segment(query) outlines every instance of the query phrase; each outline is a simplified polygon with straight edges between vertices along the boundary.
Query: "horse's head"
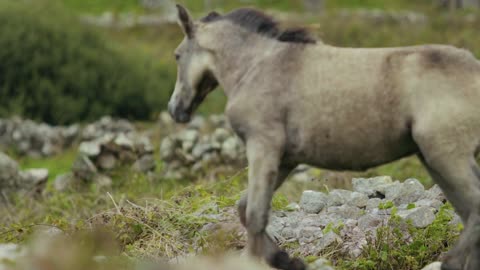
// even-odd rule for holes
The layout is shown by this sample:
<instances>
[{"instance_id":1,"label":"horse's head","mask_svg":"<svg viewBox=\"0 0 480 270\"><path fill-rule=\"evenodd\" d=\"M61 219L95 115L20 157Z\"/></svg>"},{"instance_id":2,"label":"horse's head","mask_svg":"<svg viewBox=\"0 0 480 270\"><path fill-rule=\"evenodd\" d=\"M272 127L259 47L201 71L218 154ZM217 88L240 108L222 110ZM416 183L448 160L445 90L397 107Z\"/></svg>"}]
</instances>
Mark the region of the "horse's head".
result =
<instances>
[{"instance_id":1,"label":"horse's head","mask_svg":"<svg viewBox=\"0 0 480 270\"><path fill-rule=\"evenodd\" d=\"M177 5L178 13L178 21L185 35L185 37L175 51L175 57L177 61L178 74L175 88L168 105L169 112L175 121L184 123L189 121L192 114L208 94L218 85L217 81L213 75L213 53L199 42L197 37L199 24L195 23L187 10L182 5Z\"/></svg>"}]
</instances>

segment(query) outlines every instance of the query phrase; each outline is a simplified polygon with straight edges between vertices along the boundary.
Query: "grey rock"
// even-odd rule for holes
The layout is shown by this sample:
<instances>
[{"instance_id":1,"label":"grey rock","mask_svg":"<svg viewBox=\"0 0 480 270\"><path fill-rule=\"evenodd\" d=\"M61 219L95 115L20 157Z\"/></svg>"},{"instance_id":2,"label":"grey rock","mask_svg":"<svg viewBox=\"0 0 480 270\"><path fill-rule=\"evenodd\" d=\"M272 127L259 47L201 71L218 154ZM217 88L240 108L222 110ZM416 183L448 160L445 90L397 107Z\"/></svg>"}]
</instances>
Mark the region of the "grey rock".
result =
<instances>
[{"instance_id":1,"label":"grey rock","mask_svg":"<svg viewBox=\"0 0 480 270\"><path fill-rule=\"evenodd\" d=\"M335 189L335 190L330 191L328 195L328 206L339 206L345 204L350 198L353 192L346 190Z\"/></svg>"},{"instance_id":2,"label":"grey rock","mask_svg":"<svg viewBox=\"0 0 480 270\"><path fill-rule=\"evenodd\" d=\"M378 208L379 204L382 203L382 199L378 198L372 198L368 200L366 206L366 210L370 210L373 209Z\"/></svg>"},{"instance_id":3,"label":"grey rock","mask_svg":"<svg viewBox=\"0 0 480 270\"><path fill-rule=\"evenodd\" d=\"M239 139L235 137L231 137L227 139L222 143L221 155L226 159L229 160L236 160L236 159L239 155L239 149L242 147Z\"/></svg>"},{"instance_id":4,"label":"grey rock","mask_svg":"<svg viewBox=\"0 0 480 270\"><path fill-rule=\"evenodd\" d=\"M88 157L94 157L100 154L101 150L101 147L99 142L97 141L84 141L86 142L82 142L79 146L79 153Z\"/></svg>"},{"instance_id":5,"label":"grey rock","mask_svg":"<svg viewBox=\"0 0 480 270\"><path fill-rule=\"evenodd\" d=\"M326 207L328 202L328 196L325 194L321 192L317 192L309 190L305 191L304 191L301 197L300 203L300 207L307 213L311 213L315 214L319 213L322 209Z\"/></svg>"},{"instance_id":6,"label":"grey rock","mask_svg":"<svg viewBox=\"0 0 480 270\"><path fill-rule=\"evenodd\" d=\"M374 197L380 194L384 195L385 191L385 188L389 185L393 183L392 178L389 176L378 176L380 177L368 178L356 178L352 179L353 189L354 191L358 192L363 193L370 197Z\"/></svg>"},{"instance_id":7,"label":"grey rock","mask_svg":"<svg viewBox=\"0 0 480 270\"><path fill-rule=\"evenodd\" d=\"M196 115L195 115L188 124L188 128L191 129L199 130L203 128L205 126L206 122L204 118L200 116Z\"/></svg>"},{"instance_id":8,"label":"grey rock","mask_svg":"<svg viewBox=\"0 0 480 270\"><path fill-rule=\"evenodd\" d=\"M444 202L447 200L443 192L439 186L437 185L435 185L425 192L424 198L433 200L437 200L443 202Z\"/></svg>"},{"instance_id":9,"label":"grey rock","mask_svg":"<svg viewBox=\"0 0 480 270\"><path fill-rule=\"evenodd\" d=\"M195 143L198 141L199 137L199 133L197 130L191 129L187 129L180 133L178 137L181 141Z\"/></svg>"},{"instance_id":10,"label":"grey rock","mask_svg":"<svg viewBox=\"0 0 480 270\"><path fill-rule=\"evenodd\" d=\"M212 145L208 143L199 143L195 145L192 151L192 155L195 159L199 159L206 153L213 151L214 149Z\"/></svg>"},{"instance_id":11,"label":"grey rock","mask_svg":"<svg viewBox=\"0 0 480 270\"><path fill-rule=\"evenodd\" d=\"M94 183L99 187L104 188L102 187L107 187L107 188L111 186L113 182L111 178L105 175L101 174L97 174L93 177L92 182Z\"/></svg>"},{"instance_id":12,"label":"grey rock","mask_svg":"<svg viewBox=\"0 0 480 270\"><path fill-rule=\"evenodd\" d=\"M97 157L96 163L100 169L105 170L110 170L116 167L117 161L116 157L113 154L109 153L102 153L101 155Z\"/></svg>"},{"instance_id":13,"label":"grey rock","mask_svg":"<svg viewBox=\"0 0 480 270\"><path fill-rule=\"evenodd\" d=\"M14 188L17 184L20 178L19 168L18 163L2 152L0 152L0 189L5 188Z\"/></svg>"},{"instance_id":14,"label":"grey rock","mask_svg":"<svg viewBox=\"0 0 480 270\"><path fill-rule=\"evenodd\" d=\"M76 177L77 177L84 180L91 180L98 171L97 169L91 160L86 156L79 156L77 158L72 166L72 171Z\"/></svg>"},{"instance_id":15,"label":"grey rock","mask_svg":"<svg viewBox=\"0 0 480 270\"><path fill-rule=\"evenodd\" d=\"M369 199L367 195L359 192L352 192L349 198L347 199L346 204L362 208L366 207L368 202L369 202Z\"/></svg>"},{"instance_id":16,"label":"grey rock","mask_svg":"<svg viewBox=\"0 0 480 270\"><path fill-rule=\"evenodd\" d=\"M152 171L154 170L156 166L156 162L153 156L154 155L144 155L138 160L134 163L133 168L138 171L146 173L147 172Z\"/></svg>"},{"instance_id":17,"label":"grey rock","mask_svg":"<svg viewBox=\"0 0 480 270\"><path fill-rule=\"evenodd\" d=\"M335 233L331 231L327 233L316 242L316 248L318 252L320 252L333 245L338 245L343 243L343 240Z\"/></svg>"},{"instance_id":18,"label":"grey rock","mask_svg":"<svg viewBox=\"0 0 480 270\"><path fill-rule=\"evenodd\" d=\"M387 225L388 220L390 216L383 216L375 214L369 214L371 213L361 216L358 220L358 226L361 230L366 231L368 231L376 229L377 227Z\"/></svg>"},{"instance_id":19,"label":"grey rock","mask_svg":"<svg viewBox=\"0 0 480 270\"><path fill-rule=\"evenodd\" d=\"M415 207L420 207L425 206L433 208L438 211L443 205L444 204L440 201L435 199L422 199L418 201L417 201L414 203Z\"/></svg>"},{"instance_id":20,"label":"grey rock","mask_svg":"<svg viewBox=\"0 0 480 270\"><path fill-rule=\"evenodd\" d=\"M72 173L65 173L67 174L63 174L56 177L54 181L54 186L55 190L60 191L65 191L74 188L74 187L79 180L75 178L74 174Z\"/></svg>"},{"instance_id":21,"label":"grey rock","mask_svg":"<svg viewBox=\"0 0 480 270\"><path fill-rule=\"evenodd\" d=\"M406 220L410 220L411 221L413 226L417 228L424 228L431 224L432 224L435 219L434 209L430 207L417 207L419 208L415 208L408 210L402 210L398 211L398 216Z\"/></svg>"},{"instance_id":22,"label":"grey rock","mask_svg":"<svg viewBox=\"0 0 480 270\"><path fill-rule=\"evenodd\" d=\"M125 133L119 133L114 140L114 143L119 146L123 147L123 148L131 150L135 148L134 146L134 142L129 138L127 137Z\"/></svg>"},{"instance_id":23,"label":"grey rock","mask_svg":"<svg viewBox=\"0 0 480 270\"><path fill-rule=\"evenodd\" d=\"M212 135L212 140L216 142L222 143L226 140L231 137L231 135L229 131L228 131L224 128L217 128Z\"/></svg>"},{"instance_id":24,"label":"grey rock","mask_svg":"<svg viewBox=\"0 0 480 270\"><path fill-rule=\"evenodd\" d=\"M301 209L299 204L295 203L292 203L288 204L285 208L286 211L297 211Z\"/></svg>"},{"instance_id":25,"label":"grey rock","mask_svg":"<svg viewBox=\"0 0 480 270\"><path fill-rule=\"evenodd\" d=\"M414 179L407 179L404 183L400 183L388 186L385 193L385 199L392 201L396 205L407 204L412 203L418 200L423 196L425 191L424 187L418 180Z\"/></svg>"},{"instance_id":26,"label":"grey rock","mask_svg":"<svg viewBox=\"0 0 480 270\"><path fill-rule=\"evenodd\" d=\"M49 173L48 169L29 169L22 172L22 178L30 183L34 186L42 185L46 183L48 179L49 175Z\"/></svg>"},{"instance_id":27,"label":"grey rock","mask_svg":"<svg viewBox=\"0 0 480 270\"><path fill-rule=\"evenodd\" d=\"M322 237L323 233L321 227L315 226L310 226L308 227L302 227L298 229L298 233L299 239L300 244L311 243L315 241L317 239Z\"/></svg>"},{"instance_id":28,"label":"grey rock","mask_svg":"<svg viewBox=\"0 0 480 270\"><path fill-rule=\"evenodd\" d=\"M177 145L176 141L172 138L170 137L166 137L166 138L162 140L160 148L160 153L162 160L168 162L172 161L175 157L175 150L177 146Z\"/></svg>"},{"instance_id":29,"label":"grey rock","mask_svg":"<svg viewBox=\"0 0 480 270\"><path fill-rule=\"evenodd\" d=\"M329 216L333 217L336 219L342 220L351 219L355 219L359 218L362 214L362 210L357 207L348 205L343 205L339 206L329 207L327 211Z\"/></svg>"}]
</instances>

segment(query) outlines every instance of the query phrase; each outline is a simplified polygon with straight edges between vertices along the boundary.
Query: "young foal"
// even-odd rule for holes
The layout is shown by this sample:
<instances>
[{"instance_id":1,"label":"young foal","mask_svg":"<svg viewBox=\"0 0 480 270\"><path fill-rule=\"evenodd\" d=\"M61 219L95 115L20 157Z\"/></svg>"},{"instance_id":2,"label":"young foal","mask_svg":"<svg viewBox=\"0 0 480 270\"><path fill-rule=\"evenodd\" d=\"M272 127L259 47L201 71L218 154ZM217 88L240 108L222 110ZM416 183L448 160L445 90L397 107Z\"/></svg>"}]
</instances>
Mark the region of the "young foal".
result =
<instances>
[{"instance_id":1,"label":"young foal","mask_svg":"<svg viewBox=\"0 0 480 270\"><path fill-rule=\"evenodd\" d=\"M399 48L367 49L339 48L326 45L310 37L306 31L297 29L281 31L271 18L258 11L241 8L223 16L214 12L195 23L185 8L178 6L179 22L186 36L175 52L178 63L178 76L174 92L169 103L169 111L177 122L188 122L193 112L209 92L220 83L228 98L226 114L236 133L245 141L249 166L248 194L242 198L239 207L240 218L248 233L248 250L252 255L265 258L273 267L289 270L304 269L304 264L282 252L266 233L272 195L296 164L304 163L335 170L363 170L416 153L463 219L465 229L458 244L447 256L442 266L444 270L480 270L480 170L474 158L480 144L480 64L469 52L451 47L435 45Z\"/></svg>"}]
</instances>

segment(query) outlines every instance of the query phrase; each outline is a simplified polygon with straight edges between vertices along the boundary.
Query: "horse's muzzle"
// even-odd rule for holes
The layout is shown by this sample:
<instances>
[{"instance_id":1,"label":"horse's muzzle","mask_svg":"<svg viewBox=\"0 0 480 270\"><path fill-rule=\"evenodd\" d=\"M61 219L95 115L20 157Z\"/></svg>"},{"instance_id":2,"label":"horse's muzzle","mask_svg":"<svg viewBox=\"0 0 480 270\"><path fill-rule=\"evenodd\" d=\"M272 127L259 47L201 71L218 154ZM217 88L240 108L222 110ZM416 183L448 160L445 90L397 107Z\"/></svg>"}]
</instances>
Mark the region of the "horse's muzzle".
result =
<instances>
[{"instance_id":1,"label":"horse's muzzle","mask_svg":"<svg viewBox=\"0 0 480 270\"><path fill-rule=\"evenodd\" d=\"M184 109L182 105L183 104L179 104L175 105L170 102L169 101L168 108L169 113L176 123L187 123L190 121L191 117L191 113L188 112L188 110Z\"/></svg>"}]
</instances>

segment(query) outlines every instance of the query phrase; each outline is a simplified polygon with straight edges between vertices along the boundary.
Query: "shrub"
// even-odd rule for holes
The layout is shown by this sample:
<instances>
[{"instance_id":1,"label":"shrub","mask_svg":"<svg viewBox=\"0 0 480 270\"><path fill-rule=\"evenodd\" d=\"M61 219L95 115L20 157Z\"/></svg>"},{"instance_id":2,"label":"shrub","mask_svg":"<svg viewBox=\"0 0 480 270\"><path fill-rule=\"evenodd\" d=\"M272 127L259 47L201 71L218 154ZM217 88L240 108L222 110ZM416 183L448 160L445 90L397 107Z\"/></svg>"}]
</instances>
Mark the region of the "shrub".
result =
<instances>
[{"instance_id":1,"label":"shrub","mask_svg":"<svg viewBox=\"0 0 480 270\"><path fill-rule=\"evenodd\" d=\"M154 64L141 55L131 55L113 47L97 32L80 23L78 19L53 1L39 0L31 1L24 0L20 1L0 1L0 76L0 117L17 114L30 118L56 124L63 124L81 120L90 120L106 114L128 118L145 119L149 118L155 109L159 110L165 105L166 93L159 91L162 86L171 89L174 79L169 70Z\"/></svg>"}]
</instances>

